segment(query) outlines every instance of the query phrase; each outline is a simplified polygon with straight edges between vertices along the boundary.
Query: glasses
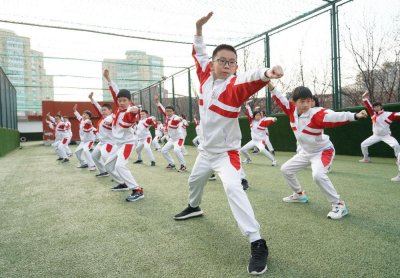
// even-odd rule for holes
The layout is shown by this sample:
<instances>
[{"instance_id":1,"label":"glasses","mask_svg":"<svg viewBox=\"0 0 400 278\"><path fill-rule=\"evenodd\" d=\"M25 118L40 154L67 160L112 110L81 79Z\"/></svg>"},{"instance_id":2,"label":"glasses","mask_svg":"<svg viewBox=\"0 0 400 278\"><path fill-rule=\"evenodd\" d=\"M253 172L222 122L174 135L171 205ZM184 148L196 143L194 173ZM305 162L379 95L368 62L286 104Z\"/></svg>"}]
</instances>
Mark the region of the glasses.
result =
<instances>
[{"instance_id":1,"label":"glasses","mask_svg":"<svg viewBox=\"0 0 400 278\"><path fill-rule=\"evenodd\" d=\"M222 66L223 66L227 65L232 68L235 67L236 67L237 63L236 61L229 61L225 59L221 59L220 58L216 59L217 63Z\"/></svg>"}]
</instances>

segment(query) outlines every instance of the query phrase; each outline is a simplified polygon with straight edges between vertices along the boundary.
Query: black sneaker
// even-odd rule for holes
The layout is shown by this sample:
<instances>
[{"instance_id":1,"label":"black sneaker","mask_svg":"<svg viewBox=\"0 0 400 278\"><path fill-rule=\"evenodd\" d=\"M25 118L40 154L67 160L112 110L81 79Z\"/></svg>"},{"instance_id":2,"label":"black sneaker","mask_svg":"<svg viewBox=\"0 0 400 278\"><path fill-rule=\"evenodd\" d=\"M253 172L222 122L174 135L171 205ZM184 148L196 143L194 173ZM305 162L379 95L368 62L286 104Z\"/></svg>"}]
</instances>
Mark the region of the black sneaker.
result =
<instances>
[{"instance_id":1,"label":"black sneaker","mask_svg":"<svg viewBox=\"0 0 400 278\"><path fill-rule=\"evenodd\" d=\"M175 220L184 220L189 218L201 216L203 215L203 211L199 208L201 207L196 207L194 208L189 205L188 206L188 207L183 210L183 211L178 214L177 213L174 217Z\"/></svg>"},{"instance_id":2,"label":"black sneaker","mask_svg":"<svg viewBox=\"0 0 400 278\"><path fill-rule=\"evenodd\" d=\"M155 161L151 161L151 166L156 166L156 165Z\"/></svg>"},{"instance_id":3,"label":"black sneaker","mask_svg":"<svg viewBox=\"0 0 400 278\"><path fill-rule=\"evenodd\" d=\"M185 165L181 165L180 169L176 171L181 172L185 172L187 169Z\"/></svg>"},{"instance_id":4,"label":"black sneaker","mask_svg":"<svg viewBox=\"0 0 400 278\"><path fill-rule=\"evenodd\" d=\"M68 158L65 158L60 162L63 163L69 162L69 159Z\"/></svg>"},{"instance_id":5,"label":"black sneaker","mask_svg":"<svg viewBox=\"0 0 400 278\"><path fill-rule=\"evenodd\" d=\"M88 164L83 164L85 165L80 165L75 168L82 168L80 169L87 168L88 168Z\"/></svg>"},{"instance_id":6,"label":"black sneaker","mask_svg":"<svg viewBox=\"0 0 400 278\"><path fill-rule=\"evenodd\" d=\"M216 178L215 174L213 174L207 179L210 181L215 181L216 179Z\"/></svg>"},{"instance_id":7,"label":"black sneaker","mask_svg":"<svg viewBox=\"0 0 400 278\"><path fill-rule=\"evenodd\" d=\"M259 275L265 273L267 270L267 266L268 248L264 239L260 239L251 243L251 255L247 269L250 274L255 275Z\"/></svg>"},{"instance_id":8,"label":"black sneaker","mask_svg":"<svg viewBox=\"0 0 400 278\"><path fill-rule=\"evenodd\" d=\"M60 157L57 159L56 160L56 161L60 161L64 159Z\"/></svg>"},{"instance_id":9,"label":"black sneaker","mask_svg":"<svg viewBox=\"0 0 400 278\"><path fill-rule=\"evenodd\" d=\"M246 179L242 179L241 182L241 184L243 188L243 190L247 190L249 187L248 181Z\"/></svg>"},{"instance_id":10,"label":"black sneaker","mask_svg":"<svg viewBox=\"0 0 400 278\"><path fill-rule=\"evenodd\" d=\"M141 188L133 190L131 195L126 198L126 201L133 202L141 199L145 197L144 196L143 190L144 189Z\"/></svg>"},{"instance_id":11,"label":"black sneaker","mask_svg":"<svg viewBox=\"0 0 400 278\"><path fill-rule=\"evenodd\" d=\"M176 169L174 164L168 164L166 167L166 169L172 169L170 170Z\"/></svg>"},{"instance_id":12,"label":"black sneaker","mask_svg":"<svg viewBox=\"0 0 400 278\"><path fill-rule=\"evenodd\" d=\"M117 186L112 188L111 190L114 191L125 191L129 190L128 186L125 184L120 184Z\"/></svg>"},{"instance_id":13,"label":"black sneaker","mask_svg":"<svg viewBox=\"0 0 400 278\"><path fill-rule=\"evenodd\" d=\"M134 162L132 163L135 164L140 164L144 161L139 159Z\"/></svg>"},{"instance_id":14,"label":"black sneaker","mask_svg":"<svg viewBox=\"0 0 400 278\"><path fill-rule=\"evenodd\" d=\"M108 172L105 172L95 175L97 177L108 177L109 175L109 173Z\"/></svg>"}]
</instances>

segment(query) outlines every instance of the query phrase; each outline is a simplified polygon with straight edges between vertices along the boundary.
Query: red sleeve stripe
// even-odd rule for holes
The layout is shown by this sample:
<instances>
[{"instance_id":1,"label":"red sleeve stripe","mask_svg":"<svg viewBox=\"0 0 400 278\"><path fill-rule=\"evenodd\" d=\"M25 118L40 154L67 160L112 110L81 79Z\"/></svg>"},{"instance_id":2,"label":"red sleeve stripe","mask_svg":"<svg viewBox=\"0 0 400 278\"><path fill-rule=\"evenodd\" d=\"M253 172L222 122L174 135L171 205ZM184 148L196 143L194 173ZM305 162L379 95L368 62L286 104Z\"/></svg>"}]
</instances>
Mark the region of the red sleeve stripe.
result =
<instances>
[{"instance_id":1,"label":"red sleeve stripe","mask_svg":"<svg viewBox=\"0 0 400 278\"><path fill-rule=\"evenodd\" d=\"M122 123L119 123L120 126L124 128L129 128L132 126L130 125L126 125Z\"/></svg>"},{"instance_id":2,"label":"red sleeve stripe","mask_svg":"<svg viewBox=\"0 0 400 278\"><path fill-rule=\"evenodd\" d=\"M224 117L229 118L238 118L240 114L240 112L233 112L225 110L215 105L212 105L208 108L212 111Z\"/></svg>"},{"instance_id":3,"label":"red sleeve stripe","mask_svg":"<svg viewBox=\"0 0 400 278\"><path fill-rule=\"evenodd\" d=\"M108 126L104 125L101 126L104 128L110 130L112 130L112 128Z\"/></svg>"},{"instance_id":4,"label":"red sleeve stripe","mask_svg":"<svg viewBox=\"0 0 400 278\"><path fill-rule=\"evenodd\" d=\"M309 135L318 136L322 134L322 132L316 133L309 131L305 129L304 128L302 132Z\"/></svg>"}]
</instances>

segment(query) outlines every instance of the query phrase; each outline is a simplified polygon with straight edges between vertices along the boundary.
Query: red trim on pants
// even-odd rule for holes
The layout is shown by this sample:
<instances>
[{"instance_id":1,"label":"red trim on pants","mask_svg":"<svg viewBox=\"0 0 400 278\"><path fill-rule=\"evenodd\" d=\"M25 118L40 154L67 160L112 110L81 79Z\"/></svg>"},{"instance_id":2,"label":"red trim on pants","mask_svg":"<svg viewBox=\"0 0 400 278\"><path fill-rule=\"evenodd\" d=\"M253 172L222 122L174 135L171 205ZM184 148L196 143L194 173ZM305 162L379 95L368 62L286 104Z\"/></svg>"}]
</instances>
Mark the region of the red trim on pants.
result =
<instances>
[{"instance_id":1,"label":"red trim on pants","mask_svg":"<svg viewBox=\"0 0 400 278\"><path fill-rule=\"evenodd\" d=\"M151 137L147 137L147 143L151 144L150 143L151 141Z\"/></svg>"},{"instance_id":2,"label":"red trim on pants","mask_svg":"<svg viewBox=\"0 0 400 278\"><path fill-rule=\"evenodd\" d=\"M62 144L66 144L68 140L67 138L63 138L62 143Z\"/></svg>"},{"instance_id":3,"label":"red trim on pants","mask_svg":"<svg viewBox=\"0 0 400 278\"><path fill-rule=\"evenodd\" d=\"M179 139L178 142L178 146L180 146L181 147L183 143L183 139Z\"/></svg>"},{"instance_id":4,"label":"red trim on pants","mask_svg":"<svg viewBox=\"0 0 400 278\"><path fill-rule=\"evenodd\" d=\"M331 163L333 157L334 151L334 149L328 149L323 151L321 156L321 160L324 166L325 167Z\"/></svg>"},{"instance_id":5,"label":"red trim on pants","mask_svg":"<svg viewBox=\"0 0 400 278\"><path fill-rule=\"evenodd\" d=\"M229 156L230 161L233 167L237 170L239 170L241 166L240 161L239 152L235 150L232 150L227 152Z\"/></svg>"},{"instance_id":6,"label":"red trim on pants","mask_svg":"<svg viewBox=\"0 0 400 278\"><path fill-rule=\"evenodd\" d=\"M124 152L123 153L125 160L128 159L131 153L133 146L133 144L126 144L124 148Z\"/></svg>"},{"instance_id":7,"label":"red trim on pants","mask_svg":"<svg viewBox=\"0 0 400 278\"><path fill-rule=\"evenodd\" d=\"M90 141L88 147L90 151L91 147L92 149L93 142L92 140L91 143Z\"/></svg>"},{"instance_id":8,"label":"red trim on pants","mask_svg":"<svg viewBox=\"0 0 400 278\"><path fill-rule=\"evenodd\" d=\"M106 150L109 154L110 153L113 147L114 146L110 144L106 144Z\"/></svg>"}]
</instances>

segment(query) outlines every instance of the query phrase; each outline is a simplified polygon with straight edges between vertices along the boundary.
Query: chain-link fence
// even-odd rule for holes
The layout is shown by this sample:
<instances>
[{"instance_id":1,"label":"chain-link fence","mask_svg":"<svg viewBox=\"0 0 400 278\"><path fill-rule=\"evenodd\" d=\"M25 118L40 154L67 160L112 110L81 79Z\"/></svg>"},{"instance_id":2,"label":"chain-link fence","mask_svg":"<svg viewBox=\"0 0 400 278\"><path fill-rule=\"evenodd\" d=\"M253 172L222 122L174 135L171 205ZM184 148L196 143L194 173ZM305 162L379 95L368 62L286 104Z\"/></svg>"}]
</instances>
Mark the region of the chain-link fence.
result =
<instances>
[{"instance_id":1,"label":"chain-link fence","mask_svg":"<svg viewBox=\"0 0 400 278\"><path fill-rule=\"evenodd\" d=\"M383 17L379 16L379 11L371 7L364 8L376 13L375 17L379 20L381 24L376 24L375 19L370 16L363 21L354 18L354 9L361 9L360 3L356 3L352 1L327 1L327 3L239 44L235 45L238 53L238 73L254 68L267 67L277 64L284 66L285 76L279 85L289 98L294 88L298 86L307 86L318 98L321 106L336 109L361 105L361 95L368 89L371 101L392 102L398 102L400 98L400 44L396 40L400 35L400 28L392 27L388 32L378 29L378 25L386 26ZM187 114L189 119L193 119L198 113L197 99L198 81L193 66L174 74L146 88L134 93L148 99L147 92L151 90L152 98L158 93L164 104L174 104L178 113ZM268 114L281 112L278 106L271 100L271 96L267 89L263 89L253 96L254 100L251 106L267 111ZM213 47L208 47L209 57Z\"/></svg>"},{"instance_id":2,"label":"chain-link fence","mask_svg":"<svg viewBox=\"0 0 400 278\"><path fill-rule=\"evenodd\" d=\"M7 77L4 72L0 66L0 128L17 129L17 107L16 90Z\"/></svg>"}]
</instances>

